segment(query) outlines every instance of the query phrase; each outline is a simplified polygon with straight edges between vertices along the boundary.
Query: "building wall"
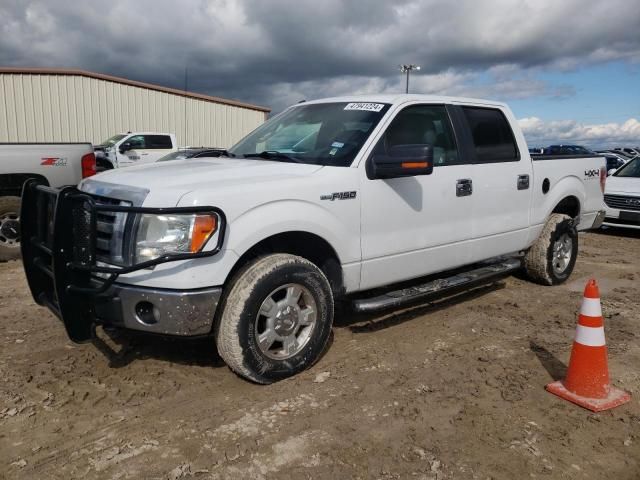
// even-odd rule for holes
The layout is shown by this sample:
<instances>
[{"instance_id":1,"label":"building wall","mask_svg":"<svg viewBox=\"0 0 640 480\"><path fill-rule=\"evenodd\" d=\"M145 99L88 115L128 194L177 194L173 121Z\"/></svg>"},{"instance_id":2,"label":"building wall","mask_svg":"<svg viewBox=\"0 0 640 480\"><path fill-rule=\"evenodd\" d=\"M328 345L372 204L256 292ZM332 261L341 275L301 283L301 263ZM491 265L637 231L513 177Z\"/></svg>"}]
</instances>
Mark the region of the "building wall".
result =
<instances>
[{"instance_id":1,"label":"building wall","mask_svg":"<svg viewBox=\"0 0 640 480\"><path fill-rule=\"evenodd\" d=\"M89 142L96 144L117 133L132 131L154 131L175 133L179 146L196 146L229 147L265 121L265 112L148 89L105 80L73 75L0 73L0 129L0 142Z\"/></svg>"}]
</instances>

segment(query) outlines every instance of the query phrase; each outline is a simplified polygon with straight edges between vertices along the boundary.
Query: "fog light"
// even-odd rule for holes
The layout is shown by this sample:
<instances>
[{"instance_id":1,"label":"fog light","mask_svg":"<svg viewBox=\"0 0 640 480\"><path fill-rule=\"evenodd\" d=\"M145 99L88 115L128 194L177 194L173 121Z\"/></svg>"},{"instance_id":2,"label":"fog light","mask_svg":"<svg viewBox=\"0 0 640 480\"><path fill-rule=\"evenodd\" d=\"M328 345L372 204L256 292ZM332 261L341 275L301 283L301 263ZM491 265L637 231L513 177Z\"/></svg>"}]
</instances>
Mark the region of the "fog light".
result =
<instances>
[{"instance_id":1,"label":"fog light","mask_svg":"<svg viewBox=\"0 0 640 480\"><path fill-rule=\"evenodd\" d=\"M136 304L135 308L136 318L144 324L148 325L152 325L158 323L160 315L159 311L151 302L145 301L141 301Z\"/></svg>"}]
</instances>

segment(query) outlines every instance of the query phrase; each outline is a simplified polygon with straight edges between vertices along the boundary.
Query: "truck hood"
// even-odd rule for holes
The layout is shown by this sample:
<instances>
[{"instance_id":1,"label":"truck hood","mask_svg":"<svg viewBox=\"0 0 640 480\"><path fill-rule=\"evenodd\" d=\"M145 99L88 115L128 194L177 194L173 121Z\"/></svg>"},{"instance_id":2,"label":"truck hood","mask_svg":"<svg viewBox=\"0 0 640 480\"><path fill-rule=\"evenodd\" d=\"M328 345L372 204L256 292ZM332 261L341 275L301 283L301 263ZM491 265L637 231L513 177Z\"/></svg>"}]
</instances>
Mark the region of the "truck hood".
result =
<instances>
[{"instance_id":1,"label":"truck hood","mask_svg":"<svg viewBox=\"0 0 640 480\"><path fill-rule=\"evenodd\" d=\"M635 195L640 196L640 178L630 177L621 177L611 176L607 178L606 183L605 193L610 194L620 193L631 194Z\"/></svg>"},{"instance_id":2,"label":"truck hood","mask_svg":"<svg viewBox=\"0 0 640 480\"><path fill-rule=\"evenodd\" d=\"M81 185L81 189L90 190L89 185L92 181L147 189L150 193L158 190L173 191L182 194L201 188L232 187L253 185L259 183L283 180L311 175L323 167L317 165L270 161L259 159L235 159L221 157L217 158L203 158L169 161L105 171L86 180Z\"/></svg>"}]
</instances>

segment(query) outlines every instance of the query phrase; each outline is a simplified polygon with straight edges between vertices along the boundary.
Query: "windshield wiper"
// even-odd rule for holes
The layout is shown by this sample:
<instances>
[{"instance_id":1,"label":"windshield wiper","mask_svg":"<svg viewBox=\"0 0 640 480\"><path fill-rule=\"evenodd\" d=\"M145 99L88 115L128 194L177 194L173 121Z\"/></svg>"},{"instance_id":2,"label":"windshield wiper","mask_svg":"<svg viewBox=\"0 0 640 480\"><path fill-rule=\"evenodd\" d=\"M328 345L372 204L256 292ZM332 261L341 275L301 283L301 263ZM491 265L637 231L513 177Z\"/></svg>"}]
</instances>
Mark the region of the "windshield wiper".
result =
<instances>
[{"instance_id":1,"label":"windshield wiper","mask_svg":"<svg viewBox=\"0 0 640 480\"><path fill-rule=\"evenodd\" d=\"M296 158L290 156L284 153L276 151L264 151L259 153L254 153L244 154L244 158L261 158L269 160L280 161L286 161L298 163L303 163L302 161Z\"/></svg>"},{"instance_id":2,"label":"windshield wiper","mask_svg":"<svg viewBox=\"0 0 640 480\"><path fill-rule=\"evenodd\" d=\"M211 149L214 150L221 155L218 156L223 157L234 158L237 156L225 149Z\"/></svg>"}]
</instances>

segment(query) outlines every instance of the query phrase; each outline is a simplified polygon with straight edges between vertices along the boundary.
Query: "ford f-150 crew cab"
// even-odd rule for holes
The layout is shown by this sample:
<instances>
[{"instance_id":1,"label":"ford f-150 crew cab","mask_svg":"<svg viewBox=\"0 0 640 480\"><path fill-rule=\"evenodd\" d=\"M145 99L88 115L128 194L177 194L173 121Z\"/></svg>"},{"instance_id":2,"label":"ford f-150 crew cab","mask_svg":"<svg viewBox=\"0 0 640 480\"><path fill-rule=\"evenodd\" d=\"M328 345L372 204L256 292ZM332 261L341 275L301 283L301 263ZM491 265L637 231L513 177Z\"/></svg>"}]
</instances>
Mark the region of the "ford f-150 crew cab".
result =
<instances>
[{"instance_id":1,"label":"ford f-150 crew cab","mask_svg":"<svg viewBox=\"0 0 640 480\"><path fill-rule=\"evenodd\" d=\"M166 155L177 150L176 135L168 133L146 132L128 132L115 135L94 147L97 159L98 169L102 171L115 168L119 168L154 162Z\"/></svg>"},{"instance_id":2,"label":"ford f-150 crew cab","mask_svg":"<svg viewBox=\"0 0 640 480\"><path fill-rule=\"evenodd\" d=\"M91 143L0 143L0 261L18 258L20 253L20 230L19 225L20 197L23 184L30 178L37 178L47 185L58 188L69 185L75 186L83 179L96 173L96 163Z\"/></svg>"},{"instance_id":3,"label":"ford f-150 crew cab","mask_svg":"<svg viewBox=\"0 0 640 480\"><path fill-rule=\"evenodd\" d=\"M258 383L268 383L297 373L317 360L329 338L336 302L349 303L356 311L365 312L404 305L488 281L522 268L533 281L548 285L563 283L572 272L578 251L578 231L598 227L603 219L604 158L595 156L537 156L533 162L514 116L506 105L489 101L415 95L329 98L293 105L251 133L221 157L164 162L102 173L74 188L55 190L30 182L25 185L24 224L23 260L33 297L61 318L72 341L88 340L98 325L171 335L212 336L224 361L238 374Z\"/></svg>"}]
</instances>

